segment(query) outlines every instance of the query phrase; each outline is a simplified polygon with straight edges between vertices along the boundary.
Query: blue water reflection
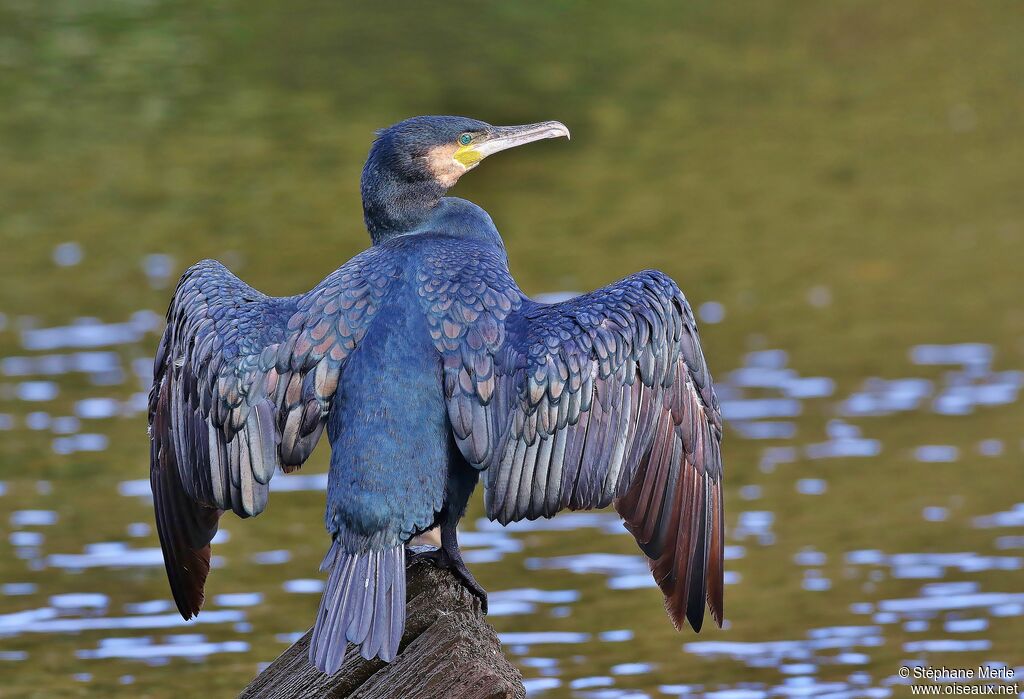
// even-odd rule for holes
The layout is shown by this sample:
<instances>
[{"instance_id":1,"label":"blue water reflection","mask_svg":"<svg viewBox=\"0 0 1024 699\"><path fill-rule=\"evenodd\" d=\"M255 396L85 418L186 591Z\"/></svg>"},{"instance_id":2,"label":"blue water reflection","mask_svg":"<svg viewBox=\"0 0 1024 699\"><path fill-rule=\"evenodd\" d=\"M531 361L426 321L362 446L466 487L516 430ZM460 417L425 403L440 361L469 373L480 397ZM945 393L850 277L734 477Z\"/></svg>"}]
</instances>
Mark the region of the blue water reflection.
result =
<instances>
[{"instance_id":1,"label":"blue water reflection","mask_svg":"<svg viewBox=\"0 0 1024 699\"><path fill-rule=\"evenodd\" d=\"M727 560L736 561L770 553L790 563L795 593L810 601L844 600L834 604L851 623L756 642L689 636L680 637L678 678L685 678L688 664L725 661L749 670L770 671L774 680L711 685L668 682L640 692L629 687L676 668L598 649L628 646L644 633L621 618L590 631L571 630L588 582L625 594L648 594L655 585L645 558L634 550L620 519L612 512L574 512L504 527L484 519L465 522L459 538L470 565L551 572L491 589L490 608L507 651L525 672L530 696L558 693L581 697L703 696L730 699L785 696L888 697L897 681L865 671L888 644L906 655L990 653L995 636L1024 614L1024 596L1018 583L1024 563L1024 502L964 519L960 503L939 498L907 503L907 511L934 534L934 551L901 551L882 540L827 556L827 543L808 530L795 542L789 530L792 513L779 510L774 499L782 488L804 507L831 507L848 493L839 475L879 456L922 469L975 469L1007 455L1019 459L1019 441L1007 434L958 444L954 434L919 434L914 441L890 444L876 419L914 412L957 417L1018 402L1024 384L1024 371L995 369L996 353L986 344L912 346L901 376L865 376L841 390L833 378L801 374L784 349L749 351L734 369L717 374L728 440L751 441L757 469L748 471L748 482L731 482ZM259 611L284 599L293 604L319 596L324 586L314 569L296 568L308 553L267 542L231 559L231 566L283 573L271 587L246 584L245 577L224 577L197 620L183 622L169 599L130 599L92 582L100 575L158 574L163 563L151 523L140 515L151 496L147 477L110 484L110 497L132 507L110 536L128 541L78 541L70 547L54 534L74 512L55 508L49 497L65 495L70 482L56 477L26 485L0 482L8 529L0 540L20 573L0 585L0 642L47 634L75 639L74 657L96 666L117 661L156 664L257 650L248 641L212 639L189 628L198 625L239 635L260 631ZM63 326L43 327L33 318L19 325L20 351L1 359L0 431L45 439L53 459L65 465L91 463L112 447L108 430L113 421L142 421L152 366L148 355L163 319L152 311L141 311L117 323L83 317ZM275 498L327 489L326 473L278 474L271 483ZM964 527L991 531L991 550L957 550L943 534ZM173 263L163 254L145 256L140 267L156 288L169 284ZM559 536L580 532L592 534L593 550L550 556ZM758 569L733 567L725 577L729 586L758 585ZM706 323L725 321L725 307L712 301L698 308ZM4 645L0 662L16 664L30 659L30 652ZM303 632L287 626L272 636L280 645L294 642ZM617 658L596 672L583 663L590 657ZM823 668L843 668L839 679L820 680ZM853 586L859 592L852 604L836 590ZM1008 582L997 587L981 577L986 573ZM79 682L93 682L92 672L75 673ZM222 529L215 543L229 542L231 533ZM280 648L259 651L269 660ZM122 684L134 683L135 675L122 675ZM214 568L229 564L215 555Z\"/></svg>"}]
</instances>

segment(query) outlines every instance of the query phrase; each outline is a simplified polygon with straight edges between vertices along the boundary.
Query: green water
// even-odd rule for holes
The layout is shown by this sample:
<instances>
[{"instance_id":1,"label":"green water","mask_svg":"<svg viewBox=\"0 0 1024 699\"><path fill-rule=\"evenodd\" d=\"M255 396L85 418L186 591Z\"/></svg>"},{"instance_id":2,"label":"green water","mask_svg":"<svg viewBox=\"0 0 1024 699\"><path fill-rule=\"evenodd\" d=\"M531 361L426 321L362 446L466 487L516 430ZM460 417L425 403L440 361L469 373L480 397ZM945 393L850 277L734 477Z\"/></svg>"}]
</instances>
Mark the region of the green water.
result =
<instances>
[{"instance_id":1,"label":"green water","mask_svg":"<svg viewBox=\"0 0 1024 699\"><path fill-rule=\"evenodd\" d=\"M647 266L666 270L710 321L701 328L706 356L735 411L768 397L768 439L754 439L736 419L726 429L726 487L733 581L726 589L727 630L675 633L653 587L632 588L615 573L565 570L595 560L628 568L632 559L549 559L587 554L635 554L632 539L575 521L564 530L489 534L507 548L472 568L486 588L576 591L491 619L501 634L557 631L587 634L573 643L506 644L539 696L669 695L729 688L909 693L890 683L902 663L967 666L989 661L1024 666L1024 453L1019 371L1024 363L1024 310L1019 273L1024 250L1024 41L1024 14L1018 2L508 3L164 2L160 0L0 0L0 407L0 696L230 696L312 622L319 595L285 591L285 581L313 578L327 542L321 526L322 492L275 492L266 515L248 523L230 519L208 594L263 593L257 606L209 605L231 620L188 627L98 628L105 620L170 613L142 602L169 599L162 569L137 551L156 547L150 503L119 484L147 477L148 451L139 375L159 336L140 311L164 312L175 276L197 259L214 256L268 294L302 292L366 245L356 181L374 129L419 113L458 113L502 124L557 119L571 127L572 142L547 142L494 158L460 183L456 193L484 205L504 235L516 279L530 293L591 289ZM196 660L90 657L126 637L137 647L229 642ZM765 660L752 663L690 643L805 641L816 633L867 643L790 653L748 645L731 647ZM908 405L893 386L868 404L847 402L872 378L925 380L924 393ZM99 346L74 346L74 331L57 331L51 350L34 330L66 326L83 318L130 326L100 331ZM123 541L123 567L101 565L74 572L58 556ZM978 343L964 364L923 364L918 345ZM816 447L858 428L870 455L822 459ZM833 381L824 395L794 395L794 380L765 349L785 351L785 369ZM912 613L885 600L952 600L950 608ZM994 595L992 604L957 606L953 594ZM731 372L745 365L770 387L757 388ZM253 553L289 551L285 563L257 563ZM743 536L758 515L772 513L770 527ZM302 472L324 472L323 447ZM85 607L66 593L99 593ZM53 373L78 361L89 370ZM829 634L828 627L870 627ZM481 507L465 523L473 532Z\"/></svg>"}]
</instances>

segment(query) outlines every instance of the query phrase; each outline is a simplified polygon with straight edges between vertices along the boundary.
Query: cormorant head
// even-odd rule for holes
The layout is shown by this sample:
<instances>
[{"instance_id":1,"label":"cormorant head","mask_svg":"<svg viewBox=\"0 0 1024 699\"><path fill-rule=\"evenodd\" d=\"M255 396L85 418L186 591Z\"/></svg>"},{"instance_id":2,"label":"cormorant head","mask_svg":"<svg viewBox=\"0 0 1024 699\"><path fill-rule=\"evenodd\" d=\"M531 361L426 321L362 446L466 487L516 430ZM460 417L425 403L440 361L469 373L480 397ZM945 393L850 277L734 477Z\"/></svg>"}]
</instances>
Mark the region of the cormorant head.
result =
<instances>
[{"instance_id":1,"label":"cormorant head","mask_svg":"<svg viewBox=\"0 0 1024 699\"><path fill-rule=\"evenodd\" d=\"M367 226L375 243L396 233L414 229L464 173L476 167L486 157L497 152L542 139L570 136L568 129L560 122L550 121L518 126L494 126L478 120L454 116L421 116L408 119L378 132L363 171L361 189Z\"/></svg>"},{"instance_id":2,"label":"cormorant head","mask_svg":"<svg viewBox=\"0 0 1024 699\"><path fill-rule=\"evenodd\" d=\"M518 126L495 126L470 118L454 116L422 116L408 119L380 131L369 158L382 161L411 181L431 179L446 188L452 187L461 175L477 166L486 157L497 152L542 139L571 136L568 130L561 122L550 121Z\"/></svg>"}]
</instances>

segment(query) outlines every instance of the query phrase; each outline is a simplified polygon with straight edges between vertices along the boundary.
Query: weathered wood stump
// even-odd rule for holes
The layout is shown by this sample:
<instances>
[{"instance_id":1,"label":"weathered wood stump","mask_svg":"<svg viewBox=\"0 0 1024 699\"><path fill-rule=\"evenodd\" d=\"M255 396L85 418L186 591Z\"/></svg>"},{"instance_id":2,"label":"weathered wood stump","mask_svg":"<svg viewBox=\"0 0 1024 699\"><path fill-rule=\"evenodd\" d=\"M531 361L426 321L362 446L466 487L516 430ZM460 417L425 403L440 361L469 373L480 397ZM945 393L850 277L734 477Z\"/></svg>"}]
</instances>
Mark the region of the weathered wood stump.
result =
<instances>
[{"instance_id":1,"label":"weathered wood stump","mask_svg":"<svg viewBox=\"0 0 1024 699\"><path fill-rule=\"evenodd\" d=\"M398 656L393 662L367 661L360 656L357 647L349 646L340 670L330 677L319 672L308 662L309 632L285 651L251 682L239 695L246 699L311 699L315 697L375 699L415 697L419 699L525 699L521 674L503 654L496 632L485 620L478 600L448 571L439 569L424 560L407 565L407 584L406 625Z\"/></svg>"}]
</instances>

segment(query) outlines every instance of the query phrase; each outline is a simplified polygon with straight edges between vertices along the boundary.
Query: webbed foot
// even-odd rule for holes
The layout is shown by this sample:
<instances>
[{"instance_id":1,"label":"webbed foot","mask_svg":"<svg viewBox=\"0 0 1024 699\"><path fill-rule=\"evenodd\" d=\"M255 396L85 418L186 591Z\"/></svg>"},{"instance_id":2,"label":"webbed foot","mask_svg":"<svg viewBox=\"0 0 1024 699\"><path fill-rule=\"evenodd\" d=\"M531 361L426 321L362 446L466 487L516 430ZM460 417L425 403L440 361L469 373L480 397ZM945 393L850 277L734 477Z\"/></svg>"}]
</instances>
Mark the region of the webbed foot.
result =
<instances>
[{"instance_id":1,"label":"webbed foot","mask_svg":"<svg viewBox=\"0 0 1024 699\"><path fill-rule=\"evenodd\" d=\"M488 598L486 592L467 567L461 555L454 532L454 528L442 527L442 544L441 548L415 551L408 554L408 558L413 561L420 560L426 560L436 567L451 571L470 592L480 601L482 612L487 615L488 607Z\"/></svg>"}]
</instances>

